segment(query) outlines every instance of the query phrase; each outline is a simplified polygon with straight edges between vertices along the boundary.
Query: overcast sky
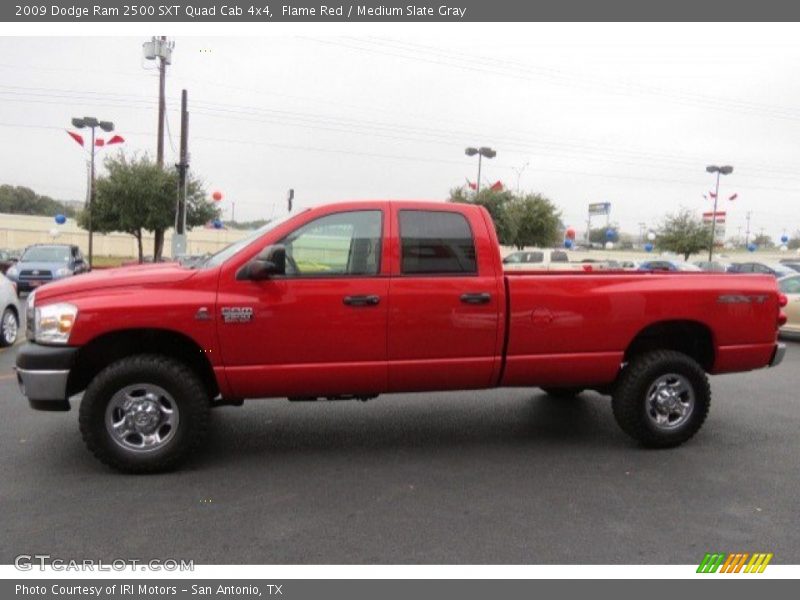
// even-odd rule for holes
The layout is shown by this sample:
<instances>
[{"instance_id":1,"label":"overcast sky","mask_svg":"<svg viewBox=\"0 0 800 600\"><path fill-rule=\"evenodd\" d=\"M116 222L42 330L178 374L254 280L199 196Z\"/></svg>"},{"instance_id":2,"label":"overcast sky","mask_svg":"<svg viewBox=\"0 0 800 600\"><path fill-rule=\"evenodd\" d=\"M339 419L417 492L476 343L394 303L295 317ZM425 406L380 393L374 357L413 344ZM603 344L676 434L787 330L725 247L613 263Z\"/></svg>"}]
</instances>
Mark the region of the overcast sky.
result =
<instances>
[{"instance_id":1,"label":"overcast sky","mask_svg":"<svg viewBox=\"0 0 800 600\"><path fill-rule=\"evenodd\" d=\"M210 191L222 190L226 219L235 200L237 221L282 215L287 190L294 187L298 206L355 198L446 199L449 189L476 178L476 161L463 155L466 145L487 145L497 149L497 158L484 162L483 180L544 193L561 208L564 222L584 230L588 202L612 202L611 220L634 234L640 221L654 227L665 214L684 206L699 212L711 209L703 194L714 188L706 164L733 164L735 172L722 180L721 209L729 210L728 236L744 230L746 211L753 211L751 231L778 235L800 229L800 48L786 27L760 26L757 35L729 35L724 27L595 27L588 36L584 27L498 26L476 28L393 28L391 36L353 27L354 36L274 35L267 37L176 37L173 64L169 67L167 165L177 161L180 89L189 89L191 167ZM0 183L23 185L60 199L83 199L86 182L82 150L64 133L72 116L94 116L114 122L128 152L155 152L157 73L154 63L142 59L143 36L104 38L0 38Z\"/></svg>"}]
</instances>

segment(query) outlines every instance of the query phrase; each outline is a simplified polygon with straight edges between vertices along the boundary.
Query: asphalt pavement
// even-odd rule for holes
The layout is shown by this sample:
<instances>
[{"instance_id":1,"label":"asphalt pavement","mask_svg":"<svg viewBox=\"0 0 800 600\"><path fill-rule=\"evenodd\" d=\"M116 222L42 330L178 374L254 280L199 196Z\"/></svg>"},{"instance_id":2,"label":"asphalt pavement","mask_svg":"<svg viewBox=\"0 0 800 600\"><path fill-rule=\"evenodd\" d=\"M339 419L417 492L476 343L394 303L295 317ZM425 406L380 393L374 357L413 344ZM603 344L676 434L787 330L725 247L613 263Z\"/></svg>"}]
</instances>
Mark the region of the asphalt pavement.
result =
<instances>
[{"instance_id":1,"label":"asphalt pavement","mask_svg":"<svg viewBox=\"0 0 800 600\"><path fill-rule=\"evenodd\" d=\"M800 344L792 344L780 368L712 378L713 401L709 419L697 437L677 450L644 450L628 439L615 425L608 398L588 393L574 400L551 399L535 389L383 396L370 402L290 403L284 400L263 400L215 410L211 435L204 447L180 472L153 476L120 475L97 462L84 447L78 431L76 403L70 413L33 412L19 392L11 371L16 349L0 350L0 563L11 563L17 554L45 554L64 559L193 559L197 564L440 563L479 564L597 563L698 564L706 551L774 552L773 563L800 563L800 409Z\"/></svg>"}]
</instances>

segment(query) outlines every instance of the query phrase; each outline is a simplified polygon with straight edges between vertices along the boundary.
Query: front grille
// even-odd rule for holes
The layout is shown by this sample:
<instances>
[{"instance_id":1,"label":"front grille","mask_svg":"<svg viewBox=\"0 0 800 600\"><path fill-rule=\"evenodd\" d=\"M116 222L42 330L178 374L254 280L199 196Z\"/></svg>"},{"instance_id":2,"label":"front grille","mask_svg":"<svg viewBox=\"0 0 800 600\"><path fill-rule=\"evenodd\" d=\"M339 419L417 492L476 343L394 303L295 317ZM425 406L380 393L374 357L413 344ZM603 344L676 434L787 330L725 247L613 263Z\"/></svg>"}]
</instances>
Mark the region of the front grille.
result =
<instances>
[{"instance_id":1,"label":"front grille","mask_svg":"<svg viewBox=\"0 0 800 600\"><path fill-rule=\"evenodd\" d=\"M52 280L52 272L49 270L22 270L19 275L19 279L23 281L36 280Z\"/></svg>"}]
</instances>

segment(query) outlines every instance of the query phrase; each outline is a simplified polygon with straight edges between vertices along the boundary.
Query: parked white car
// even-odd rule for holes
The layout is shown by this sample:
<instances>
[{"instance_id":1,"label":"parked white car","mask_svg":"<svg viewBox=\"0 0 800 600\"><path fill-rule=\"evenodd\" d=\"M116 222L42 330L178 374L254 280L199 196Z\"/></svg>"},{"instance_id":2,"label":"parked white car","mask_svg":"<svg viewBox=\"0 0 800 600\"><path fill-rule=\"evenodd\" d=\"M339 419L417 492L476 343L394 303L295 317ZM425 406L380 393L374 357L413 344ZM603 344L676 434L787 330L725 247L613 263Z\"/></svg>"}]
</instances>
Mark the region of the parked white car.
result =
<instances>
[{"instance_id":1,"label":"parked white car","mask_svg":"<svg viewBox=\"0 0 800 600\"><path fill-rule=\"evenodd\" d=\"M533 249L529 250L519 251L510 254L503 259L503 265L505 270L553 270L570 269L570 264L568 255L565 250L555 249Z\"/></svg>"},{"instance_id":2,"label":"parked white car","mask_svg":"<svg viewBox=\"0 0 800 600\"><path fill-rule=\"evenodd\" d=\"M20 330L20 307L16 287L8 278L0 273L0 347L5 347L13 345L16 341Z\"/></svg>"}]
</instances>

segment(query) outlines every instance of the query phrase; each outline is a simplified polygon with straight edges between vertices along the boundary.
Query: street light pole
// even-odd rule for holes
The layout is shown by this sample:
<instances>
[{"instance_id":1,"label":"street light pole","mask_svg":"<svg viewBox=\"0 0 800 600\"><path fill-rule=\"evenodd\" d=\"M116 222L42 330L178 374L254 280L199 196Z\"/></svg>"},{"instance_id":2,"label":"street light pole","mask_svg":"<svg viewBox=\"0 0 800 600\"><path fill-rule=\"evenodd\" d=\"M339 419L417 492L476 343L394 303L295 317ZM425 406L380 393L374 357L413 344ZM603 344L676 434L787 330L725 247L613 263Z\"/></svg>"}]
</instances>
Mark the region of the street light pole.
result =
<instances>
[{"instance_id":1,"label":"street light pole","mask_svg":"<svg viewBox=\"0 0 800 600\"><path fill-rule=\"evenodd\" d=\"M465 154L468 156L478 155L478 179L476 185L476 193L480 193L482 158L485 157L489 159L494 158L497 154L497 152L491 148L487 147L482 147L478 148L472 147L465 148Z\"/></svg>"},{"instance_id":2,"label":"street light pole","mask_svg":"<svg viewBox=\"0 0 800 600\"><path fill-rule=\"evenodd\" d=\"M89 195L87 208L88 214L87 218L88 226L88 260L89 268L92 269L93 259L93 232L92 215L95 196L95 170L96 128L98 127L107 132L113 131L114 127L113 123L109 121L101 121L93 117L84 117L82 118L72 118L72 125L79 129L87 127L91 129L90 171Z\"/></svg>"},{"instance_id":3,"label":"street light pole","mask_svg":"<svg viewBox=\"0 0 800 600\"><path fill-rule=\"evenodd\" d=\"M733 172L733 166L721 166L711 165L706 167L706 171L710 173L716 173L716 184L712 217L711 238L709 250L709 262L713 262L713 251L715 243L716 222L719 193L720 175L727 175Z\"/></svg>"}]
</instances>

